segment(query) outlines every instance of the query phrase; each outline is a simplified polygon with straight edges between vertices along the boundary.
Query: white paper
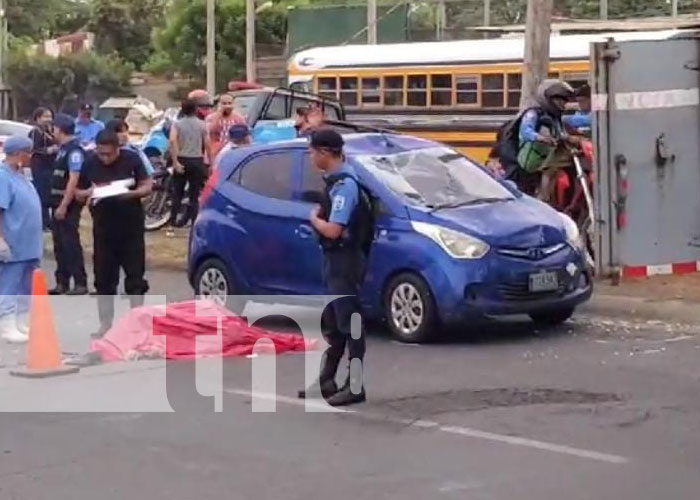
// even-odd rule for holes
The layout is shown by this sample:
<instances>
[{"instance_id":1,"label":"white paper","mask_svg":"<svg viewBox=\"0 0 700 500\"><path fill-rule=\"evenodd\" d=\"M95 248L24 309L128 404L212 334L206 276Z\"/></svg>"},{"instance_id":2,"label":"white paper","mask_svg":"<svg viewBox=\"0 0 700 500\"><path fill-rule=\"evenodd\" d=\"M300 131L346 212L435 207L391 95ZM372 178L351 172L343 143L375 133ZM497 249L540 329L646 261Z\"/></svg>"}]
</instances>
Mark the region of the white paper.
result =
<instances>
[{"instance_id":1,"label":"white paper","mask_svg":"<svg viewBox=\"0 0 700 500\"><path fill-rule=\"evenodd\" d=\"M103 186L95 187L93 191L92 198L96 200L125 194L130 191L130 187L134 186L135 182L133 178L129 179L115 181Z\"/></svg>"}]
</instances>

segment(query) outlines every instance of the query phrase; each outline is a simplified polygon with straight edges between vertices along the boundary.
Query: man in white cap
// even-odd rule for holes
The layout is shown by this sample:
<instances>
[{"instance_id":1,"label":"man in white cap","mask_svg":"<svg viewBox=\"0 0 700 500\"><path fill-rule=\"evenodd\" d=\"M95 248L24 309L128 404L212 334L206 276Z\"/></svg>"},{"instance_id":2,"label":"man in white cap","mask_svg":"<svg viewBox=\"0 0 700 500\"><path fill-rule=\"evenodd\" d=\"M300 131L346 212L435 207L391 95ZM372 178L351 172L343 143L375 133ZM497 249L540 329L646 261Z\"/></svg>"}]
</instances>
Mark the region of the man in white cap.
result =
<instances>
[{"instance_id":1,"label":"man in white cap","mask_svg":"<svg viewBox=\"0 0 700 500\"><path fill-rule=\"evenodd\" d=\"M0 337L9 343L25 343L28 339L28 319L33 271L38 268L43 251L41 201L33 185L25 176L24 169L30 165L33 143L28 137L12 136L4 142L5 161L0 165Z\"/></svg>"}]
</instances>

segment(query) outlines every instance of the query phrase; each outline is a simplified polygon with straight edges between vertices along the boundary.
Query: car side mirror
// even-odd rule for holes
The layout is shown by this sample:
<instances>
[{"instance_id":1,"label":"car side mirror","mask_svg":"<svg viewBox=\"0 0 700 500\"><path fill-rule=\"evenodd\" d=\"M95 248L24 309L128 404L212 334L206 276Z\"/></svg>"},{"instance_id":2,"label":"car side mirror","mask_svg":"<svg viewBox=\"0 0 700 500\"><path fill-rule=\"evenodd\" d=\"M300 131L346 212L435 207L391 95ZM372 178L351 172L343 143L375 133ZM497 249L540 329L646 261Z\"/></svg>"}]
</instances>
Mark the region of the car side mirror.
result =
<instances>
[{"instance_id":1,"label":"car side mirror","mask_svg":"<svg viewBox=\"0 0 700 500\"><path fill-rule=\"evenodd\" d=\"M315 204L321 204L323 201L323 194L317 191L305 191L301 193L301 199L303 202Z\"/></svg>"}]
</instances>

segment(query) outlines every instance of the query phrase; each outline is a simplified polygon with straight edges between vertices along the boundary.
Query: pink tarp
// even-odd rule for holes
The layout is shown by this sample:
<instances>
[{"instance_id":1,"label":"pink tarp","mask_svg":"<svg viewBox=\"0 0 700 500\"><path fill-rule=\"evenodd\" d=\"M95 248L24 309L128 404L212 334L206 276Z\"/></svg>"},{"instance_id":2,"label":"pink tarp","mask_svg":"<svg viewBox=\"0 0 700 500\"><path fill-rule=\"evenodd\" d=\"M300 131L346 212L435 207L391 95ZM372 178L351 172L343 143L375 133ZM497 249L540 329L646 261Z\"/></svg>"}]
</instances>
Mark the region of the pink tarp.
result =
<instances>
[{"instance_id":1,"label":"pink tarp","mask_svg":"<svg viewBox=\"0 0 700 500\"><path fill-rule=\"evenodd\" d=\"M114 325L102 339L93 341L90 347L91 352L100 354L103 362L111 362L147 358L188 359L217 356L242 356L252 354L256 342L262 338L270 339L274 344L276 354L313 349L317 346L315 341L306 342L301 335L274 333L260 328L248 326L246 319L234 316L224 308L208 301L190 301L162 306L145 306L132 310ZM222 337L220 342L217 336L217 330L219 319L221 323ZM261 352L259 346L256 352Z\"/></svg>"}]
</instances>

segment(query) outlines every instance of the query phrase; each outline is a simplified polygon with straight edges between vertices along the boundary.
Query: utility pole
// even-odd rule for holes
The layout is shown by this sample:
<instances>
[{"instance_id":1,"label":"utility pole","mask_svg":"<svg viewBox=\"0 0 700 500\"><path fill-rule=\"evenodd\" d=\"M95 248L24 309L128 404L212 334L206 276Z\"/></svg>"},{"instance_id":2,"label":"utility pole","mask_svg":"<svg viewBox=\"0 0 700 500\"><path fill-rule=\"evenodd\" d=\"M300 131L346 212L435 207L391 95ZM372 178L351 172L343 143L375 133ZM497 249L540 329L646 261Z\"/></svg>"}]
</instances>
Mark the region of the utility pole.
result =
<instances>
[{"instance_id":1,"label":"utility pole","mask_svg":"<svg viewBox=\"0 0 700 500\"><path fill-rule=\"evenodd\" d=\"M671 0L672 8L672 16L673 18L677 18L678 14L678 0Z\"/></svg>"},{"instance_id":2,"label":"utility pole","mask_svg":"<svg viewBox=\"0 0 700 500\"><path fill-rule=\"evenodd\" d=\"M207 28L206 37L207 44L206 49L206 86L208 94L213 97L216 93L216 56L215 37L216 33L215 12L215 0L207 0L206 7L206 24Z\"/></svg>"},{"instance_id":3,"label":"utility pole","mask_svg":"<svg viewBox=\"0 0 700 500\"><path fill-rule=\"evenodd\" d=\"M367 0L367 31L368 35L367 40L368 44L373 45L377 45L377 0Z\"/></svg>"},{"instance_id":4,"label":"utility pole","mask_svg":"<svg viewBox=\"0 0 700 500\"><path fill-rule=\"evenodd\" d=\"M246 0L246 80L250 83L255 83L257 77L256 74L256 65L255 46L256 42L255 33L256 14L255 5L255 0Z\"/></svg>"},{"instance_id":5,"label":"utility pole","mask_svg":"<svg viewBox=\"0 0 700 500\"><path fill-rule=\"evenodd\" d=\"M483 26L486 27L490 26L490 17L491 1L489 0L484 0L483 5L484 14L483 19Z\"/></svg>"},{"instance_id":6,"label":"utility pole","mask_svg":"<svg viewBox=\"0 0 700 500\"><path fill-rule=\"evenodd\" d=\"M607 20L608 18L608 0L600 0L600 19L603 20Z\"/></svg>"},{"instance_id":7,"label":"utility pole","mask_svg":"<svg viewBox=\"0 0 700 500\"><path fill-rule=\"evenodd\" d=\"M444 36L444 32L446 27L446 7L445 0L438 0L436 11L436 40L439 41L443 40Z\"/></svg>"},{"instance_id":8,"label":"utility pole","mask_svg":"<svg viewBox=\"0 0 700 500\"><path fill-rule=\"evenodd\" d=\"M547 77L549 69L549 59L551 26L553 6L553 0L528 0L527 10L524 58L522 85L521 110L534 104L537 89L540 83Z\"/></svg>"}]
</instances>

